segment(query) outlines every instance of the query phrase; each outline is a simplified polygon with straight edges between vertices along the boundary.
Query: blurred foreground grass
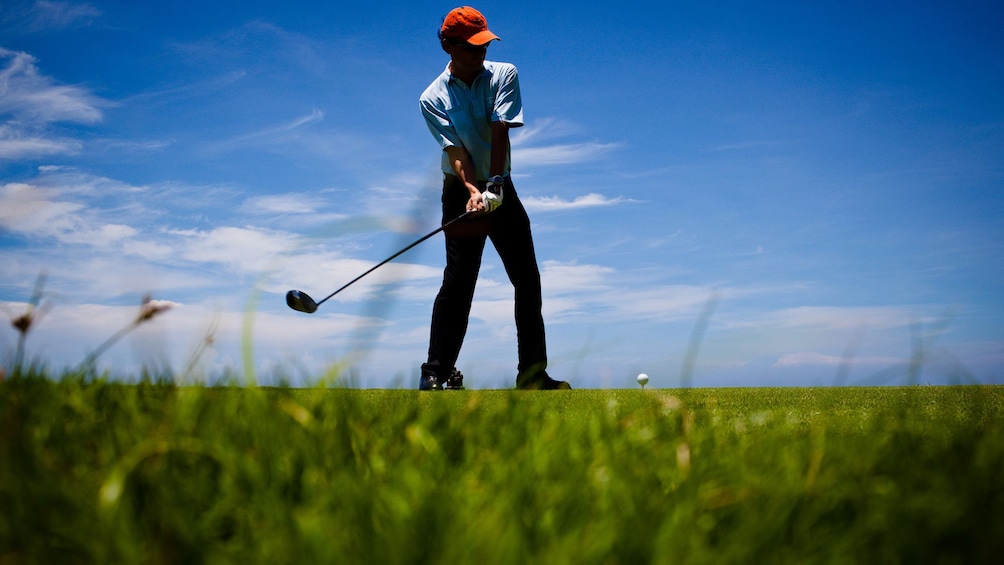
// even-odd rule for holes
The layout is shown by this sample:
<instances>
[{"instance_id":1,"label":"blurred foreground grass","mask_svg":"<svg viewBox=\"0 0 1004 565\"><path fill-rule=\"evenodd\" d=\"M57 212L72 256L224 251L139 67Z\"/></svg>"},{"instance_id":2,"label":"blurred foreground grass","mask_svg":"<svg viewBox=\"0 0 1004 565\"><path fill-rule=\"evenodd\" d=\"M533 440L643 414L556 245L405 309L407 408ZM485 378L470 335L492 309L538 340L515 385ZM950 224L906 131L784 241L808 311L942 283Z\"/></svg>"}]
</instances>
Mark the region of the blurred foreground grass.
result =
<instances>
[{"instance_id":1,"label":"blurred foreground grass","mask_svg":"<svg viewBox=\"0 0 1004 565\"><path fill-rule=\"evenodd\" d=\"M421 394L415 391L263 388L206 388L147 383L131 385L33 377L10 378L0 383L0 563L579 563L990 563L1004 555L1004 387L958 387L633 390L577 390L568 392L454 391Z\"/></svg>"}]
</instances>

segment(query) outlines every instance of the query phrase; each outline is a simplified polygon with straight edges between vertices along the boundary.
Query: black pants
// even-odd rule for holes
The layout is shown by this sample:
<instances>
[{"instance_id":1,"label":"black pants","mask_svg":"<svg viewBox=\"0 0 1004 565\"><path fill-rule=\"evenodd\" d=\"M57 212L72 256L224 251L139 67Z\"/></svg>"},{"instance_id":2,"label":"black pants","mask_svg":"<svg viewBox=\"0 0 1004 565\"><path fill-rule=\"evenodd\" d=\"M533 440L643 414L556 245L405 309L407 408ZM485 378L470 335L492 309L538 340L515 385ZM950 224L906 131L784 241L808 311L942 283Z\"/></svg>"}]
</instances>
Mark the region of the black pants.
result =
<instances>
[{"instance_id":1,"label":"black pants","mask_svg":"<svg viewBox=\"0 0 1004 565\"><path fill-rule=\"evenodd\" d=\"M515 291L515 318L518 346L518 367L517 386L521 386L543 377L547 362L544 325L541 312L542 304L540 277L533 244L529 219L510 179L506 178L502 205L494 212L469 220L460 221L446 233L446 265L442 284L433 308L427 368L449 374L456 362L467 330L472 302L486 240L490 238L502 262ZM443 223L459 216L466 210L469 193L457 177L444 174L443 203Z\"/></svg>"}]
</instances>

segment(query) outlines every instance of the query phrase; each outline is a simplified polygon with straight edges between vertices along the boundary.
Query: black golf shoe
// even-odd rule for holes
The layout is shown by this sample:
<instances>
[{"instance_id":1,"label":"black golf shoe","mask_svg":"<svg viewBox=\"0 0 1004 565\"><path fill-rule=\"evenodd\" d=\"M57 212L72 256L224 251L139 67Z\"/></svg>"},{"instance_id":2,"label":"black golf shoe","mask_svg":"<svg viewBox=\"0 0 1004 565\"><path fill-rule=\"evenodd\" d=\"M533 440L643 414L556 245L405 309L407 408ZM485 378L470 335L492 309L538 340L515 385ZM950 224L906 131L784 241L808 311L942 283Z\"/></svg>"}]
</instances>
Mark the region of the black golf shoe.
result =
<instances>
[{"instance_id":1,"label":"black golf shoe","mask_svg":"<svg viewBox=\"0 0 1004 565\"><path fill-rule=\"evenodd\" d=\"M443 385L437 373L427 365L423 364L420 377L419 390L423 391L436 390L443 390Z\"/></svg>"},{"instance_id":2,"label":"black golf shoe","mask_svg":"<svg viewBox=\"0 0 1004 565\"><path fill-rule=\"evenodd\" d=\"M434 373L429 375L423 375L420 380L419 390L423 391L436 390L443 390L443 387Z\"/></svg>"},{"instance_id":3,"label":"black golf shoe","mask_svg":"<svg viewBox=\"0 0 1004 565\"><path fill-rule=\"evenodd\" d=\"M443 377L432 367L439 367L434 365L423 364L422 369L422 375L420 379L419 390L464 390L463 377L462 373L453 367L448 377Z\"/></svg>"},{"instance_id":4,"label":"black golf shoe","mask_svg":"<svg viewBox=\"0 0 1004 565\"><path fill-rule=\"evenodd\" d=\"M565 381L561 381L557 380L548 377L541 383L540 390L571 390L571 387L569 383Z\"/></svg>"},{"instance_id":5,"label":"black golf shoe","mask_svg":"<svg viewBox=\"0 0 1004 565\"><path fill-rule=\"evenodd\" d=\"M448 390L464 390L465 388L463 384L463 376L458 370L454 368L450 376L446 380L444 388Z\"/></svg>"},{"instance_id":6,"label":"black golf shoe","mask_svg":"<svg viewBox=\"0 0 1004 565\"><path fill-rule=\"evenodd\" d=\"M571 390L569 382L556 380L550 377L544 370L534 375L523 378L517 378L517 390Z\"/></svg>"}]
</instances>

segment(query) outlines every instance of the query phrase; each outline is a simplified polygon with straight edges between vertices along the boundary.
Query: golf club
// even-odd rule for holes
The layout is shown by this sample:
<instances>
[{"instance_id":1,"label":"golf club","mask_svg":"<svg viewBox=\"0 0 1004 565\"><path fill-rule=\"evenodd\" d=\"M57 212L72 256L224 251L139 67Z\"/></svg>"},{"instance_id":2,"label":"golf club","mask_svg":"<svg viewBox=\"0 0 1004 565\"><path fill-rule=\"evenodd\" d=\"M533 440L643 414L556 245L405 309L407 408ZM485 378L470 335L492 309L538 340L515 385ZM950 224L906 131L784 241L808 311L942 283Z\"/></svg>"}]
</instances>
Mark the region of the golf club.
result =
<instances>
[{"instance_id":1,"label":"golf club","mask_svg":"<svg viewBox=\"0 0 1004 565\"><path fill-rule=\"evenodd\" d=\"M313 313L320 305L383 265L389 262L453 224L475 213L472 211L468 211L463 214L445 223L436 229L410 244L347 283L319 301L315 301L304 292L297 290L291 290L287 292L286 301L289 307L300 312Z\"/></svg>"}]
</instances>

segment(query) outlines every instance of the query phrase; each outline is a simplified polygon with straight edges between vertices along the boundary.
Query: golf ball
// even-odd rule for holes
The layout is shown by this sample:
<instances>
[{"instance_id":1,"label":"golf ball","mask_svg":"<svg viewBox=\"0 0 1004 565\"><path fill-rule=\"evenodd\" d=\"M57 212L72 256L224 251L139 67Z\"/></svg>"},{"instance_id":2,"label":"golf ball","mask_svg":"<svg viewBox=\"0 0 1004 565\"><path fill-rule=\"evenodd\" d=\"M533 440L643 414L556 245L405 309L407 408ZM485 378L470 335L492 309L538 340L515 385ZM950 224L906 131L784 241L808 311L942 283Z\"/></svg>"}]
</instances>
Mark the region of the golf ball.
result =
<instances>
[{"instance_id":1,"label":"golf ball","mask_svg":"<svg viewBox=\"0 0 1004 565\"><path fill-rule=\"evenodd\" d=\"M637 381L640 385L644 386L645 385L649 382L649 378L647 374L643 373L642 373L637 376Z\"/></svg>"}]
</instances>

